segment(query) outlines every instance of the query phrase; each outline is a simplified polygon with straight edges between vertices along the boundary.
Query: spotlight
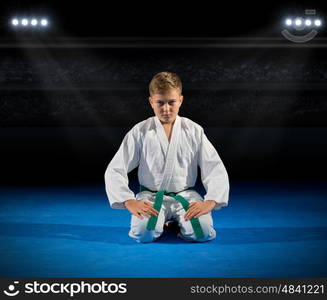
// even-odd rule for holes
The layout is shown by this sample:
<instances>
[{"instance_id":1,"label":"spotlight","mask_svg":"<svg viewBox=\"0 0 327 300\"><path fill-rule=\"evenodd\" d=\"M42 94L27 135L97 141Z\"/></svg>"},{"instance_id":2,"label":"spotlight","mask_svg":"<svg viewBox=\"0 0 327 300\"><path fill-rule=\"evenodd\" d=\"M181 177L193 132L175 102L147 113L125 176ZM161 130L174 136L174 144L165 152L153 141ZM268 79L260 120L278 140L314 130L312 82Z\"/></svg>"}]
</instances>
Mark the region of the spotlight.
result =
<instances>
[{"instance_id":1,"label":"spotlight","mask_svg":"<svg viewBox=\"0 0 327 300\"><path fill-rule=\"evenodd\" d=\"M24 26L27 26L28 24L28 19L25 19L25 18L21 20L21 24Z\"/></svg>"},{"instance_id":2,"label":"spotlight","mask_svg":"<svg viewBox=\"0 0 327 300\"><path fill-rule=\"evenodd\" d=\"M18 18L17 20L16 18L12 20L12 25L16 26L20 25L19 24Z\"/></svg>"},{"instance_id":3,"label":"spotlight","mask_svg":"<svg viewBox=\"0 0 327 300\"><path fill-rule=\"evenodd\" d=\"M297 26L301 26L302 24L302 19L300 18L296 18L295 21L295 25Z\"/></svg>"},{"instance_id":4,"label":"spotlight","mask_svg":"<svg viewBox=\"0 0 327 300\"><path fill-rule=\"evenodd\" d=\"M292 24L292 20L290 19L286 19L285 23L287 26L291 26Z\"/></svg>"},{"instance_id":5,"label":"spotlight","mask_svg":"<svg viewBox=\"0 0 327 300\"><path fill-rule=\"evenodd\" d=\"M48 23L47 19L42 19L41 22L42 27L43 26L47 26L48 24Z\"/></svg>"},{"instance_id":6,"label":"spotlight","mask_svg":"<svg viewBox=\"0 0 327 300\"><path fill-rule=\"evenodd\" d=\"M305 22L306 27L307 26L311 26L312 23L310 19L306 19Z\"/></svg>"},{"instance_id":7,"label":"spotlight","mask_svg":"<svg viewBox=\"0 0 327 300\"><path fill-rule=\"evenodd\" d=\"M35 29L37 28L44 27L44 28L49 26L49 22L47 18L43 18L36 16L29 17L25 15L26 16L20 17L19 16L11 18L10 22L12 26L17 27L31 28Z\"/></svg>"},{"instance_id":8,"label":"spotlight","mask_svg":"<svg viewBox=\"0 0 327 300\"><path fill-rule=\"evenodd\" d=\"M31 25L34 26L36 26L38 24L38 20L36 19L32 19L31 21Z\"/></svg>"},{"instance_id":9,"label":"spotlight","mask_svg":"<svg viewBox=\"0 0 327 300\"><path fill-rule=\"evenodd\" d=\"M302 16L287 16L284 20L284 28L281 32L284 37L289 40L296 43L303 43L307 42L311 40L318 34L318 29L322 28L323 19L319 17L313 15L316 15L316 9L305 9L305 15L301 17ZM289 29L294 29L295 34L289 31Z\"/></svg>"}]
</instances>

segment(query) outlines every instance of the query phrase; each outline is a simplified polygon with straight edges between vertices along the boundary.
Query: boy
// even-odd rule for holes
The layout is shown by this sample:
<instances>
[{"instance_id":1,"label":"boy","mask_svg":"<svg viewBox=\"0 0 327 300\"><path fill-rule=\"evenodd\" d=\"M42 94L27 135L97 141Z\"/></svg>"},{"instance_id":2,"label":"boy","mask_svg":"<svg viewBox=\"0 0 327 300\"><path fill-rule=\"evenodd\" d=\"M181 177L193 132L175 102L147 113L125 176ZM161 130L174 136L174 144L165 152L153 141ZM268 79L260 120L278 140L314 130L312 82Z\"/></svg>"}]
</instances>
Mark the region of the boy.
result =
<instances>
[{"instance_id":1,"label":"boy","mask_svg":"<svg viewBox=\"0 0 327 300\"><path fill-rule=\"evenodd\" d=\"M227 172L217 152L206 136L201 126L187 118L178 116L179 109L183 101L181 80L176 74L168 72L162 72L155 75L151 81L149 87L150 96L148 100L154 112L155 116L136 124L126 135L118 151L109 164L105 173L106 191L112 208L127 208L132 214L129 236L133 238L138 242L151 242L159 238L162 233L165 222L169 220L177 221L181 231L178 236L187 241L204 242L214 239L216 235L213 225L211 210L220 208L228 205L229 184ZM128 173L138 166L138 178L142 190L135 196L128 186ZM191 189L195 184L197 177L197 165L201 170L201 178L207 193L203 199L195 190Z\"/></svg>"}]
</instances>

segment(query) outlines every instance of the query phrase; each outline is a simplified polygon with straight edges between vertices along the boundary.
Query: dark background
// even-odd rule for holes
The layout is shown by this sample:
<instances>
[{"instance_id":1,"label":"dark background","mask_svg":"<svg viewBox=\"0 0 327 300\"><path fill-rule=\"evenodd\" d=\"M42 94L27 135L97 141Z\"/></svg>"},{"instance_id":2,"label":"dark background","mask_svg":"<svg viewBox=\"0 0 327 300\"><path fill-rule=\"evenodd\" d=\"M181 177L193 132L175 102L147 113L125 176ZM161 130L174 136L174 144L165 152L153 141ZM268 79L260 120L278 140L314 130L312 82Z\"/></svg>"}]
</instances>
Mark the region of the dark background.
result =
<instances>
[{"instance_id":1,"label":"dark background","mask_svg":"<svg viewBox=\"0 0 327 300\"><path fill-rule=\"evenodd\" d=\"M305 9L316 9L318 16L325 17L326 5L325 1L212 1L207 0L199 1L105 1L20 1L14 0L12 1L2 1L0 5L2 18L1 23L2 33L10 37L11 33L8 29L8 19L17 15L41 15L48 16L51 23L51 28L46 34L70 36L77 37L86 36L90 37L101 36L156 36L187 36L192 37L196 36L233 37L274 36L280 32L280 26L286 16L298 15L303 16ZM326 35L324 30L320 35Z\"/></svg>"},{"instance_id":2,"label":"dark background","mask_svg":"<svg viewBox=\"0 0 327 300\"><path fill-rule=\"evenodd\" d=\"M2 184L9 185L71 184L102 183L105 169L127 131L136 123L153 115L147 102L147 85L155 73L166 70L178 73L183 80L185 101L179 115L190 118L202 126L221 156L232 180L293 180L320 181L326 179L327 127L326 82L327 78L326 27L319 31L318 37L306 44L293 44L280 36L281 25L285 15L302 14L305 8L315 8L323 18L327 11L325 6L318 2L242 3L232 2L216 4L212 1L203 1L191 4L187 2L151 2L147 4L120 2L59 3L55 2L10 1L1 3L0 86L0 148ZM12 29L8 23L16 13L20 15L44 14L51 21L48 30L38 31Z\"/></svg>"}]
</instances>

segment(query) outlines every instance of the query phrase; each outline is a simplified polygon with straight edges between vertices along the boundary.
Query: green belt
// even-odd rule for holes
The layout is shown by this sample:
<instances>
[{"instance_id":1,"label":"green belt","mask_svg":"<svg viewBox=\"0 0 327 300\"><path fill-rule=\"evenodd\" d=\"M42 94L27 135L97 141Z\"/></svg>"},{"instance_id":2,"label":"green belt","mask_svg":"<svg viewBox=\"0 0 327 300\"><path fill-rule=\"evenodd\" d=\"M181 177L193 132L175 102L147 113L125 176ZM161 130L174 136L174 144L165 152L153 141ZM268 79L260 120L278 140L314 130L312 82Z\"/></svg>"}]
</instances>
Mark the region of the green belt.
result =
<instances>
[{"instance_id":1,"label":"green belt","mask_svg":"<svg viewBox=\"0 0 327 300\"><path fill-rule=\"evenodd\" d=\"M164 196L165 195L172 197L180 203L183 207L185 211L187 211L189 207L189 202L183 197L172 192L168 192L164 190L160 190L156 192L150 190L144 186L140 185L140 191L149 191L155 193L156 193L153 208L160 212ZM198 218L191 218L190 221L195 234L197 239L203 238L204 236L203 231L202 229ZM158 217L156 216L151 216L147 224L147 230L154 230L157 222Z\"/></svg>"}]
</instances>

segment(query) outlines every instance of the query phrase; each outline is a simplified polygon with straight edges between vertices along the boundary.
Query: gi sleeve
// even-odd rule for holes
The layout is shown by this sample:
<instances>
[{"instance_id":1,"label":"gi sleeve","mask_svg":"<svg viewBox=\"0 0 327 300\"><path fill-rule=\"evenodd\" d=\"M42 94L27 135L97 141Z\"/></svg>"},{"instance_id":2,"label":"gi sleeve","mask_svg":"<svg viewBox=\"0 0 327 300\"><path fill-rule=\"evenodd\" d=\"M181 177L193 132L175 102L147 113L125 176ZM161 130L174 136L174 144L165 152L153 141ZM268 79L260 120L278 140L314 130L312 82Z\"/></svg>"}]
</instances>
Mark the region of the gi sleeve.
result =
<instances>
[{"instance_id":1,"label":"gi sleeve","mask_svg":"<svg viewBox=\"0 0 327 300\"><path fill-rule=\"evenodd\" d=\"M135 125L125 136L121 144L119 149L115 155L110 162L106 170L105 175L105 185L106 191L109 201L111 207L117 209L125 209L123 202L130 199L135 199L135 195L129 188L128 173L134 169L139 165L140 149L140 141L139 137L140 133Z\"/></svg>"},{"instance_id":2,"label":"gi sleeve","mask_svg":"<svg viewBox=\"0 0 327 300\"><path fill-rule=\"evenodd\" d=\"M204 187L206 191L206 195L204 196L204 200L213 200L217 203L214 209L220 209L220 208L228 205L229 191L229 181L227 172L223 163L214 147L208 139L204 132L201 128L200 139L200 145L198 159L198 164L201 170L201 179Z\"/></svg>"}]
</instances>

